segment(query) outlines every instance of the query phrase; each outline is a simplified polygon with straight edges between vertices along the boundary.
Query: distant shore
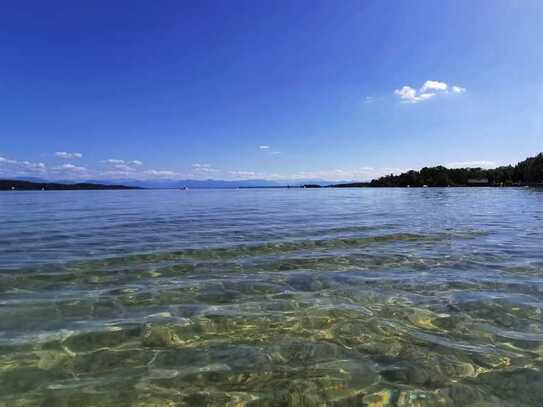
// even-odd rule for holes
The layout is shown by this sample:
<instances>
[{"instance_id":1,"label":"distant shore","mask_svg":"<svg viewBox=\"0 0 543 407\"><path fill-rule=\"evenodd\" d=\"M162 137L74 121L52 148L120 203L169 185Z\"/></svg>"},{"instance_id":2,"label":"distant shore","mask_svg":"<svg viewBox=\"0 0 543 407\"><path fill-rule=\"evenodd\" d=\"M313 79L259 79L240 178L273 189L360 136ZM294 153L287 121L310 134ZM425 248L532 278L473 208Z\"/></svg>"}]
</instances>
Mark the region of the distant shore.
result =
<instances>
[{"instance_id":1,"label":"distant shore","mask_svg":"<svg viewBox=\"0 0 543 407\"><path fill-rule=\"evenodd\" d=\"M466 184L444 185L373 185L370 183L348 183L344 184L338 184L330 185L320 188L443 188L445 187L456 188L509 188L529 187L542 188L543 187L543 183L511 184L491 184L487 183L483 184Z\"/></svg>"},{"instance_id":2,"label":"distant shore","mask_svg":"<svg viewBox=\"0 0 543 407\"><path fill-rule=\"evenodd\" d=\"M216 183L211 189L216 189L220 183L220 189L252 189L263 188L267 189L296 188L375 188L400 187L404 188L447 187L528 187L543 188L543 152L533 157L529 157L513 166L511 165L498 167L493 169L473 168L448 168L443 166L431 167L425 167L418 171L412 170L396 175L392 174L375 179L369 182L353 182L322 185L325 181L320 184L314 182L298 185L238 185L247 181L228 181L229 185L224 185L227 181L207 180L208 183ZM77 183L44 182L24 180L13 180L5 179L0 181L0 191L13 190L111 190L146 189L208 189L202 186L194 187L188 184L193 180L181 180L175 181L167 188L158 188L112 184L103 184L91 182ZM256 181L265 183L266 179Z\"/></svg>"},{"instance_id":3,"label":"distant shore","mask_svg":"<svg viewBox=\"0 0 543 407\"><path fill-rule=\"evenodd\" d=\"M0 180L0 191L18 191L55 190L124 190L143 189L136 187L131 187L120 185L112 185L88 183L76 183L72 184L54 183L41 183L17 180Z\"/></svg>"},{"instance_id":4,"label":"distant shore","mask_svg":"<svg viewBox=\"0 0 543 407\"><path fill-rule=\"evenodd\" d=\"M327 189L360 188L368 188L372 189L379 188L428 188L451 187L455 188L459 187L482 188L509 187L528 187L543 188L543 183L511 184L500 185L490 184L440 185L381 185L368 182L355 182L353 183L345 183L325 185L314 184L275 186L250 186L214 188L191 188L195 190L216 189L231 189L229 190L242 189L248 190L255 189ZM40 183L27 181L11 180L0 180L0 191L66 191L89 190L191 190L188 188L149 188L135 187L120 185L115 185L88 183L76 183L72 184L62 183Z\"/></svg>"}]
</instances>

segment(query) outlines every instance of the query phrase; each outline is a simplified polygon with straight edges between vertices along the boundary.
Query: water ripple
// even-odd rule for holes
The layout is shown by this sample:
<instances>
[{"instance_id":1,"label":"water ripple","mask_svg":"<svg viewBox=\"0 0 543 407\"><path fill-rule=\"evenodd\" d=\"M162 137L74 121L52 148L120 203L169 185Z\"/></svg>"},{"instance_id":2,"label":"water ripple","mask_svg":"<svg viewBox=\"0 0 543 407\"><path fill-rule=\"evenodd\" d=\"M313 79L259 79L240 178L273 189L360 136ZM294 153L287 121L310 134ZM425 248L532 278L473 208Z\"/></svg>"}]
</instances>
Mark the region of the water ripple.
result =
<instances>
[{"instance_id":1,"label":"water ripple","mask_svg":"<svg viewBox=\"0 0 543 407\"><path fill-rule=\"evenodd\" d=\"M348 406L541 406L543 382L543 195L524 189L452 189L386 190L118 191L1 194L0 215L4 220L0 240L0 405L221 406Z\"/></svg>"}]
</instances>

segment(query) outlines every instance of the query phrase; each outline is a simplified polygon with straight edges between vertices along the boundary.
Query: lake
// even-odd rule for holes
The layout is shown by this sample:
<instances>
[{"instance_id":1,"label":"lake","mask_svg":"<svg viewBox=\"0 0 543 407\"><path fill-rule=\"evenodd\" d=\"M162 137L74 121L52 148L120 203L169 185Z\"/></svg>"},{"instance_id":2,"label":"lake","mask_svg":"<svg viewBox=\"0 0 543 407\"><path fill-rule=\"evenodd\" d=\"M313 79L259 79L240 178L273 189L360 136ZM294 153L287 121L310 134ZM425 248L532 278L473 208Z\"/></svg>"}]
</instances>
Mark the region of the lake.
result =
<instances>
[{"instance_id":1,"label":"lake","mask_svg":"<svg viewBox=\"0 0 543 407\"><path fill-rule=\"evenodd\" d=\"M543 192L524 188L415 188L407 189L301 189L0 192L0 406L539 406L543 405Z\"/></svg>"}]
</instances>

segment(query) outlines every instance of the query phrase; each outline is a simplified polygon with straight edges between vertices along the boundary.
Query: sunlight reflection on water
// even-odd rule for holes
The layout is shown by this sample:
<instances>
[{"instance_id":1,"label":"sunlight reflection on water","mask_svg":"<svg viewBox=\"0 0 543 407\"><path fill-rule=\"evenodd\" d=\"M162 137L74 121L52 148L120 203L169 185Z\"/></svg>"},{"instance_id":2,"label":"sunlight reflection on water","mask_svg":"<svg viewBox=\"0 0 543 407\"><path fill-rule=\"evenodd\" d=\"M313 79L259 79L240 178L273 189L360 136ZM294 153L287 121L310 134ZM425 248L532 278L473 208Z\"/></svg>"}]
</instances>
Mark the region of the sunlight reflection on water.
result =
<instances>
[{"instance_id":1,"label":"sunlight reflection on water","mask_svg":"<svg viewBox=\"0 0 543 407\"><path fill-rule=\"evenodd\" d=\"M0 202L0 405L225 406L352 406L540 406L543 399L543 193L525 189L442 189L105 191L1 193Z\"/></svg>"}]
</instances>

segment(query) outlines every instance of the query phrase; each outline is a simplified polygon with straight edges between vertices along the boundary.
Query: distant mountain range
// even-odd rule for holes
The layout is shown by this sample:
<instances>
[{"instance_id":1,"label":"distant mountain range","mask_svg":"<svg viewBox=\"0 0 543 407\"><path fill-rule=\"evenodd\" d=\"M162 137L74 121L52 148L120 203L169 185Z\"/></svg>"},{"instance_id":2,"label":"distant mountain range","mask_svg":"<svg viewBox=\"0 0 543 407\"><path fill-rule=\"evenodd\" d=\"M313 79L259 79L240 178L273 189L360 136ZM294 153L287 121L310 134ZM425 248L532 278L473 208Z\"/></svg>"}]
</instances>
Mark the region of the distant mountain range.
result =
<instances>
[{"instance_id":1,"label":"distant mountain range","mask_svg":"<svg viewBox=\"0 0 543 407\"><path fill-rule=\"evenodd\" d=\"M121 185L129 187L142 188L151 188L172 189L184 187L194 189L219 188L245 188L266 187L268 188L286 186L300 186L306 184L328 185L332 183L324 180L300 180L295 182L291 181L273 181L262 179L240 180L215 180L211 179L205 180L193 180L189 179L183 180L168 179L154 180L118 179L106 179L70 180L49 180L33 177L18 177L14 180L27 181L37 183L46 183L69 184L84 183L106 185Z\"/></svg>"},{"instance_id":2,"label":"distant mountain range","mask_svg":"<svg viewBox=\"0 0 543 407\"><path fill-rule=\"evenodd\" d=\"M317 179L307 179L294 181L284 180L274 181L263 179L239 180L216 180L212 179L202 180L187 179L183 180L170 179L150 180L122 179L75 180L49 180L33 177L20 177L9 180L0 181L0 187L7 188L17 182L21 183L21 189L116 189L136 188L165 189L187 188L194 189L217 188L273 188L290 186L295 187L309 187L313 188L322 186L335 187L422 187L471 186L543 186L543 153L539 154L514 165L503 166L493 169L471 168L447 168L443 166L431 167L425 167L418 171L413 170L397 175L389 175L367 182L337 181L333 182Z\"/></svg>"}]
</instances>

